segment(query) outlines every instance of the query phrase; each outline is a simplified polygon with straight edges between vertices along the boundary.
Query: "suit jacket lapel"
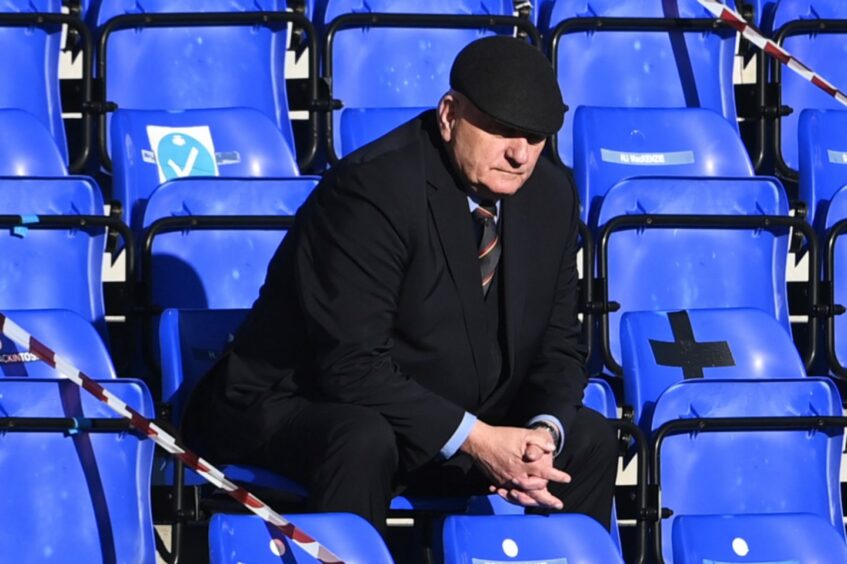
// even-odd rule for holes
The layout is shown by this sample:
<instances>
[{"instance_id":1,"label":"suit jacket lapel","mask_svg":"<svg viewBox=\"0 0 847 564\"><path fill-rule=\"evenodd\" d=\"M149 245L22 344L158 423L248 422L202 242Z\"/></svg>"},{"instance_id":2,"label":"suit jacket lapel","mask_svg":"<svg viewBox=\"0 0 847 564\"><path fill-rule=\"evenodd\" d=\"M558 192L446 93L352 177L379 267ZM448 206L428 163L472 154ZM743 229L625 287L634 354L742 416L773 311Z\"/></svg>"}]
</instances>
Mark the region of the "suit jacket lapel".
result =
<instances>
[{"instance_id":1,"label":"suit jacket lapel","mask_svg":"<svg viewBox=\"0 0 847 564\"><path fill-rule=\"evenodd\" d=\"M477 250L474 244L474 234L466 194L459 186L456 179L447 168L440 148L430 143L424 143L429 205L449 271L457 290L462 307L466 333L471 346L479 383L483 382L481 371L486 366L483 356L485 352L484 307L479 266L476 259Z\"/></svg>"}]
</instances>

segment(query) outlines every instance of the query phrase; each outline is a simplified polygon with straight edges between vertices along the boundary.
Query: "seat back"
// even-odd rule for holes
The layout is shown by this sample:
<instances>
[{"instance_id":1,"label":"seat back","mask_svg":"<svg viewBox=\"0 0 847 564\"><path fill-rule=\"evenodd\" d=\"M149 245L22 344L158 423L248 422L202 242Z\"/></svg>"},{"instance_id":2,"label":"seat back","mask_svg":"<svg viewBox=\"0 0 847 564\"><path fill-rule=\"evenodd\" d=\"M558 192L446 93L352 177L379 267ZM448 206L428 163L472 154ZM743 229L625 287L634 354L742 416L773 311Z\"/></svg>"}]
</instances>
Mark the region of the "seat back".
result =
<instances>
[{"instance_id":1,"label":"seat back","mask_svg":"<svg viewBox=\"0 0 847 564\"><path fill-rule=\"evenodd\" d=\"M779 119L779 148L783 160L788 167L797 170L799 165L798 148L798 124L803 109L843 109L842 105L831 96L799 75L787 69L783 69L779 86L782 104L793 108L792 113ZM782 44L784 48L807 66L833 84L840 85L847 83L847 69L834 54L843 52L847 47L847 33L820 33L816 29L805 34L788 36ZM784 25L795 20L838 19L847 18L847 4L838 0L782 0L775 5L773 30L777 31Z\"/></svg>"},{"instance_id":2,"label":"seat back","mask_svg":"<svg viewBox=\"0 0 847 564\"><path fill-rule=\"evenodd\" d=\"M3 432L0 436L0 480L15 487L6 487L0 499L0 512L9 516L0 531L0 553L9 562L41 562L53 560L94 563L123 562L155 563L156 557L150 499L150 475L155 443L134 433L82 432L71 434L60 432ZM121 418L111 408L67 379L0 378L0 410L4 417L62 417ZM128 379L99 381L103 387L146 417L153 418L155 414L150 394L142 382Z\"/></svg>"},{"instance_id":3,"label":"seat back","mask_svg":"<svg viewBox=\"0 0 847 564\"><path fill-rule=\"evenodd\" d=\"M817 110L805 109L799 118L799 143L798 150L800 179L799 184L800 199L807 205L807 221L815 226L820 237L824 237L827 212L830 202L838 190L847 184L847 137L844 132L847 131L847 110Z\"/></svg>"},{"instance_id":4,"label":"seat back","mask_svg":"<svg viewBox=\"0 0 847 564\"><path fill-rule=\"evenodd\" d=\"M597 378L590 378L584 390L583 401L583 405L596 411L608 419L617 419L617 413L616 400L611 386L604 380ZM612 505L610 525L612 539L619 554L622 552L622 548L620 534L620 530L618 524L616 503L613 498Z\"/></svg>"},{"instance_id":5,"label":"seat back","mask_svg":"<svg viewBox=\"0 0 847 564\"><path fill-rule=\"evenodd\" d=\"M841 235L835 241L833 249L832 271L833 275L833 299L835 304L847 304L847 236ZM827 206L825 219L821 222L825 231L830 231L835 224L847 218L847 189L841 187L834 194ZM833 317L835 335L834 340L834 347L835 359L843 366L847 365L847 340L842 336L847 335L847 316L842 315Z\"/></svg>"},{"instance_id":6,"label":"seat back","mask_svg":"<svg viewBox=\"0 0 847 564\"><path fill-rule=\"evenodd\" d=\"M597 378L590 378L584 390L583 401L584 406L596 411L608 419L613 419L617 418L616 400L610 385L604 380Z\"/></svg>"},{"instance_id":7,"label":"seat back","mask_svg":"<svg viewBox=\"0 0 847 564\"><path fill-rule=\"evenodd\" d=\"M27 111L49 132L66 165L68 156L68 150L62 114L59 81L59 58L62 47L62 26L42 24L37 26L4 26L0 23L0 52L5 54L0 60L0 108L15 108ZM0 5L0 19L5 14L40 13L62 13L62 0L7 0Z\"/></svg>"},{"instance_id":8,"label":"seat back","mask_svg":"<svg viewBox=\"0 0 847 564\"><path fill-rule=\"evenodd\" d=\"M50 132L36 116L24 110L15 109L0 109L0 157L0 176L24 177L29 176L56 177L67 176L66 158L60 150ZM0 28L0 36L2 36L2 28Z\"/></svg>"},{"instance_id":9,"label":"seat back","mask_svg":"<svg viewBox=\"0 0 847 564\"><path fill-rule=\"evenodd\" d=\"M77 313L66 310L3 310L3 314L41 342L46 344L59 355L90 377L99 379L116 378L115 370L109 353L100 335L91 323ZM41 361L33 354L19 346L4 335L0 335L0 375L7 377L54 378L62 376L56 369Z\"/></svg>"},{"instance_id":10,"label":"seat back","mask_svg":"<svg viewBox=\"0 0 847 564\"><path fill-rule=\"evenodd\" d=\"M293 146L262 112L248 108L229 108L225 109L182 111L178 112L118 110L112 120L111 139L113 160L114 192L116 199L122 203L126 222L139 234L148 199L155 189L169 180L203 177L258 178L295 177L299 175L294 156Z\"/></svg>"},{"instance_id":11,"label":"seat back","mask_svg":"<svg viewBox=\"0 0 847 564\"><path fill-rule=\"evenodd\" d=\"M351 108L341 113L340 120L341 155L346 155L384 135L403 123L412 119L428 108L408 107L397 107L395 108Z\"/></svg>"},{"instance_id":12,"label":"seat back","mask_svg":"<svg viewBox=\"0 0 847 564\"><path fill-rule=\"evenodd\" d=\"M628 227L609 235L607 250L608 299L620 304L620 310L608 314L608 334L612 358L620 364L620 318L627 311L673 310L679 309L749 307L764 311L790 331L785 273L788 259L788 229L720 228L660 228ZM601 227L614 218L630 214L694 214L750 216L769 215L788 216L788 203L780 184L771 178L697 179L644 178L624 180L609 190L600 209L598 222Z\"/></svg>"},{"instance_id":13,"label":"seat back","mask_svg":"<svg viewBox=\"0 0 847 564\"><path fill-rule=\"evenodd\" d=\"M342 143L342 116L350 111L366 112L372 108L410 108L409 113L417 113L422 108L434 108L442 95L449 90L449 74L454 58L463 47L474 40L495 33L489 29L439 28L435 26L413 27L373 27L363 25L338 30L333 39L332 50L326 54L331 66L332 97L341 101L344 107L332 114L333 146L339 157L347 154L349 145ZM513 15L513 3L508 0L368 0L327 0L322 26L327 27L334 19L345 14L378 13L435 15ZM512 30L499 30L506 34ZM406 117L395 113L396 118Z\"/></svg>"},{"instance_id":14,"label":"seat back","mask_svg":"<svg viewBox=\"0 0 847 564\"><path fill-rule=\"evenodd\" d=\"M767 36L772 36L774 28L774 13L781 0L744 0L744 3L751 7L753 15L753 23Z\"/></svg>"},{"instance_id":15,"label":"seat back","mask_svg":"<svg viewBox=\"0 0 847 564\"><path fill-rule=\"evenodd\" d=\"M171 421L175 424L180 424L185 403L196 385L222 355L233 340L236 331L250 310L188 310L168 309L161 314L158 330L158 347L160 356L162 401L170 406ZM228 465L221 468L230 480L254 484L266 488L287 492L295 496L305 497L307 493L303 486L291 480L263 468L241 465ZM160 472L153 478L162 483L171 484L171 467L166 463L156 467ZM188 485L206 484L206 480L192 471L187 471L184 482Z\"/></svg>"},{"instance_id":16,"label":"seat back","mask_svg":"<svg viewBox=\"0 0 847 564\"><path fill-rule=\"evenodd\" d=\"M660 452L662 505L672 510L675 515L662 521L663 554L666 562L673 562L672 530L675 520L684 515L803 513L816 514L829 523L844 538L839 478L843 432L839 428L821 430L692 432L669 436L662 444ZM728 381L704 379L686 381L669 387L657 400L652 424L653 430L675 419L731 417L841 416L841 399L831 379L807 377L802 379Z\"/></svg>"},{"instance_id":17,"label":"seat back","mask_svg":"<svg viewBox=\"0 0 847 564\"><path fill-rule=\"evenodd\" d=\"M814 514L793 513L766 515L691 515L681 516L674 522L673 531L674 561L679 562L834 562L847 562L847 545L829 522Z\"/></svg>"},{"instance_id":18,"label":"seat back","mask_svg":"<svg viewBox=\"0 0 847 564\"><path fill-rule=\"evenodd\" d=\"M225 309L250 307L258 296L265 277L268 265L284 236L286 228L278 226L237 229L230 228L196 229L187 227L174 231L160 233L153 239L149 269L144 275L152 289L152 302L160 307ZM293 216L317 183L315 178L292 179L185 179L168 182L157 189L151 196L144 214L143 227L147 230L157 220L163 218L188 217L200 220L209 215L240 216Z\"/></svg>"},{"instance_id":19,"label":"seat back","mask_svg":"<svg viewBox=\"0 0 847 564\"><path fill-rule=\"evenodd\" d=\"M664 311L632 311L623 315L620 328L624 385L624 402L634 409L634 420L649 435L655 402L668 387L679 382L698 378L739 379L763 379L800 378L806 375L804 365L785 327L776 321L773 316L760 310L745 308L728 309L694 309L670 312Z\"/></svg>"},{"instance_id":20,"label":"seat back","mask_svg":"<svg viewBox=\"0 0 847 564\"><path fill-rule=\"evenodd\" d=\"M210 519L209 530L210 564L234 564L245 562L256 564L277 564L281 562L310 564L316 561L314 557L256 516L217 514ZM391 564L393 560L379 533L365 520L357 515L342 513L326 513L322 514L302 514L285 516L296 526L314 538L345 562L364 562L376 564Z\"/></svg>"},{"instance_id":21,"label":"seat back","mask_svg":"<svg viewBox=\"0 0 847 564\"><path fill-rule=\"evenodd\" d=\"M556 26L550 26L551 20L552 10L557 0L539 0L534 2L531 8L530 18L535 26L537 27L544 37L549 37L551 29Z\"/></svg>"},{"instance_id":22,"label":"seat back","mask_svg":"<svg viewBox=\"0 0 847 564\"><path fill-rule=\"evenodd\" d=\"M623 561L608 532L596 521L582 514L552 514L547 516L535 515L511 515L477 516L451 515L444 520L442 535L443 552L445 564L457 564L471 562L510 562L514 560L522 562L592 562L619 563Z\"/></svg>"},{"instance_id":23,"label":"seat back","mask_svg":"<svg viewBox=\"0 0 847 564\"><path fill-rule=\"evenodd\" d=\"M5 214L22 216L32 227L0 228L0 253L3 257L0 267L0 309L67 309L77 313L96 326L102 335L106 335L102 276L103 260L106 244L105 229L101 227L71 228L36 228L37 215L104 215L104 208L100 191L90 178L69 176L56 178L0 177L0 209Z\"/></svg>"},{"instance_id":24,"label":"seat back","mask_svg":"<svg viewBox=\"0 0 847 564\"><path fill-rule=\"evenodd\" d=\"M565 101L573 111L584 105L643 108L652 107L703 108L711 110L724 117L732 130L738 131L734 98L733 67L736 48L736 31L726 28L690 31L617 31L601 28L560 34L555 54L556 71ZM695 0L682 0L671 2L660 0L592 0L589 4L582 0L557 0L553 6L548 25L552 29L562 21L575 18L611 17L658 18L714 18L711 14ZM573 166L574 112L568 112L557 136L558 155L566 165Z\"/></svg>"},{"instance_id":25,"label":"seat back","mask_svg":"<svg viewBox=\"0 0 847 564\"><path fill-rule=\"evenodd\" d=\"M287 26L217 25L206 25L139 27L119 29L111 33L106 46L106 86L108 98L122 109L143 110L172 110L247 107L259 111L274 123L290 146L294 147L285 82L285 52L287 44ZM97 29L102 33L102 27L112 18L126 14L188 13L210 13L277 12L286 10L285 0L234 0L223 2L216 0L111 0L100 3L96 18Z\"/></svg>"},{"instance_id":26,"label":"seat back","mask_svg":"<svg viewBox=\"0 0 847 564\"><path fill-rule=\"evenodd\" d=\"M248 310L187 310L167 309L161 316L159 327L159 342L161 354L162 386L162 400L171 405L172 420L177 423L180 419L185 402L200 379L208 372L234 339L235 332L247 316Z\"/></svg>"},{"instance_id":27,"label":"seat back","mask_svg":"<svg viewBox=\"0 0 847 564\"><path fill-rule=\"evenodd\" d=\"M711 110L654 108L646 109L586 107L577 108L574 120L574 176L581 202L581 219L590 226L598 226L597 215L602 201L609 189L619 181L630 177L643 176L753 176L753 168L741 138L728 121Z\"/></svg>"}]
</instances>

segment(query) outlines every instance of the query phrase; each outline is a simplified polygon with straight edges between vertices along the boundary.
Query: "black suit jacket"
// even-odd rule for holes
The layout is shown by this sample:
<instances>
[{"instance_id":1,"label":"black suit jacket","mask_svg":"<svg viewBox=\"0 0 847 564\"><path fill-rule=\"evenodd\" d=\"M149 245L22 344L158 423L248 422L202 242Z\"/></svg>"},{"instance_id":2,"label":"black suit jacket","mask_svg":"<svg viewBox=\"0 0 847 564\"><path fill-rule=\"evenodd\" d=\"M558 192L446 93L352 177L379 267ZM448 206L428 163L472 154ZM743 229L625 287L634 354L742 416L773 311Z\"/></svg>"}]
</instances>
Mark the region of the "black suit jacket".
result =
<instances>
[{"instance_id":1,"label":"black suit jacket","mask_svg":"<svg viewBox=\"0 0 847 564\"><path fill-rule=\"evenodd\" d=\"M402 465L411 470L434 458L457 427L466 409L489 423L523 424L541 412L557 416L566 429L581 401L585 380L583 347L578 343L576 250L578 202L566 172L542 157L529 181L513 196L502 200L499 218L503 247L499 273L506 341L501 382L491 394L483 394L481 386L488 363L484 305L474 232L465 192L452 170L437 129L434 112L429 111L348 157L329 172L297 214L296 222L272 260L260 296L228 353L193 394L183 425L187 435L203 453L224 461L234 461L252 451L279 428L294 395L318 401L354 403L379 411L396 430Z\"/></svg>"}]
</instances>

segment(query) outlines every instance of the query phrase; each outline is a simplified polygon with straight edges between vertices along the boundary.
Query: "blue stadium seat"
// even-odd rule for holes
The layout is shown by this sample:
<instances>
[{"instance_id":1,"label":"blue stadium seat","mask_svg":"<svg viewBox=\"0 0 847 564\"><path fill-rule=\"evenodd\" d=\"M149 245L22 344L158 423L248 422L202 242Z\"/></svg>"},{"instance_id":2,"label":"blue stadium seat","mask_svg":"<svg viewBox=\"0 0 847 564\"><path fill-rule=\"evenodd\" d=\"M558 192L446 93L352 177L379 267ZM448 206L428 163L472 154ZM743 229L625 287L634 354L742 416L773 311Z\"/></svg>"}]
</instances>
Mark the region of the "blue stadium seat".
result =
<instances>
[{"instance_id":1,"label":"blue stadium seat","mask_svg":"<svg viewBox=\"0 0 847 564\"><path fill-rule=\"evenodd\" d=\"M684 515L675 520L673 530L674 562L718 562L727 563L760 562L809 562L834 563L847 562L847 544L829 523L817 514L792 514L750 515Z\"/></svg>"},{"instance_id":2,"label":"blue stadium seat","mask_svg":"<svg viewBox=\"0 0 847 564\"><path fill-rule=\"evenodd\" d=\"M225 109L172 111L118 110L112 121L114 192L137 239L142 260L140 274L146 291L141 300L145 308L142 348L147 352L147 367L156 367L154 314L168 307L195 308L248 308L258 296L270 260L291 221L292 216L318 182L316 177L299 176L292 147L269 118L253 108L229 108ZM207 216L228 216L213 225Z\"/></svg>"},{"instance_id":3,"label":"blue stadium seat","mask_svg":"<svg viewBox=\"0 0 847 564\"><path fill-rule=\"evenodd\" d=\"M0 434L0 481L8 485L0 499L0 513L7 516L0 531L0 554L8 562L44 562L55 561L96 563L133 562L152 564L156 561L149 486L154 443L134 433L123 432L88 432L83 429L78 432L6 431ZM63 418L74 417L120 419L109 407L68 380L24 378L0 378L0 411L4 417ZM99 381L105 388L146 417L155 417L152 399L143 382L127 379Z\"/></svg>"},{"instance_id":4,"label":"blue stadium seat","mask_svg":"<svg viewBox=\"0 0 847 564\"><path fill-rule=\"evenodd\" d=\"M582 107L577 109L574 121L574 175L582 207L582 219L590 226L598 226L599 206L607 192L617 181L636 176L692 176L710 177L752 176L753 169L742 140L735 129L719 115L709 110L654 108L649 109Z\"/></svg>"},{"instance_id":5,"label":"blue stadium seat","mask_svg":"<svg viewBox=\"0 0 847 564\"><path fill-rule=\"evenodd\" d=\"M140 234L147 201L157 187L171 180L205 177L228 178L288 178L299 177L293 146L278 130L271 120L257 110L248 108L228 108L224 109L177 111L150 111L118 110L113 117L111 135L115 198L122 203L126 220L136 234Z\"/></svg>"},{"instance_id":6,"label":"blue stadium seat","mask_svg":"<svg viewBox=\"0 0 847 564\"><path fill-rule=\"evenodd\" d=\"M235 564L246 562L253 564L277 564L281 562L293 564L311 564L317 561L273 527L268 525L257 516L217 514L210 519L209 531L210 564ZM357 515L340 513L324 514L306 514L286 515L285 517L330 550L346 563L392 564L393 560L378 532L366 521Z\"/></svg>"},{"instance_id":7,"label":"blue stadium seat","mask_svg":"<svg viewBox=\"0 0 847 564\"><path fill-rule=\"evenodd\" d=\"M844 133L847 129L847 110L819 110L805 109L801 114L798 127L799 135L799 197L807 206L806 220L816 227L819 237L824 238L826 230L825 224L831 226L834 221L845 217L827 219L830 202L838 191L847 183L847 138Z\"/></svg>"},{"instance_id":8,"label":"blue stadium seat","mask_svg":"<svg viewBox=\"0 0 847 564\"><path fill-rule=\"evenodd\" d=\"M351 110L366 114L371 109L394 108L409 108L408 113L401 111L391 114L382 114L381 119L393 118L366 134L356 134L357 143L373 140L371 135L388 130L425 108L434 107L440 98L449 88L449 72L455 55L471 41L495 32L481 24L474 28L447 29L436 25L379 27L359 21L332 32L331 47L326 49L326 71L330 79L332 97L341 101L343 108L332 115L332 132L330 152L342 157L354 147L342 142L342 131L353 122L361 123L361 117L343 122L343 116ZM327 0L320 27L331 28L334 19L347 15L364 15L372 13L467 16L512 16L513 5L511 0L336 0ZM509 33L510 29L498 28L500 33Z\"/></svg>"},{"instance_id":9,"label":"blue stadium seat","mask_svg":"<svg viewBox=\"0 0 847 564\"><path fill-rule=\"evenodd\" d=\"M2 313L34 337L48 346L74 366L93 378L99 379L116 378L115 370L109 353L102 338L90 322L76 313L66 310L3 310ZM4 377L54 378L61 376L57 371L9 339L4 335L0 335L0 374Z\"/></svg>"},{"instance_id":10,"label":"blue stadium seat","mask_svg":"<svg viewBox=\"0 0 847 564\"><path fill-rule=\"evenodd\" d=\"M62 45L62 29L61 25L25 26L5 26L0 22L0 50L4 55L0 61L0 108L15 108L25 110L34 116L40 124L48 130L65 164L68 159L68 149L62 117L61 97L59 85L59 58ZM62 13L62 0L8 0L0 4L0 21L5 14L40 13ZM45 147L46 155L50 157L51 149ZM3 138L8 135L0 135L0 144Z\"/></svg>"},{"instance_id":11,"label":"blue stadium seat","mask_svg":"<svg viewBox=\"0 0 847 564\"><path fill-rule=\"evenodd\" d=\"M705 108L723 116L734 131L738 131L732 74L736 47L736 32L728 27L714 29L710 23L698 28L674 28L670 19L660 23L661 18L704 19L712 20L713 16L695 0L664 1L660 0L591 0L556 0L546 21L540 22L542 34L552 39L551 54L565 101L571 108L556 139L558 155L566 165L572 166L576 158L573 146L575 138L573 111L582 106ZM577 25L567 30L556 26L567 20L567 26L579 24L578 18L654 18L661 30L646 30L640 26L622 32L607 23L601 27Z\"/></svg>"},{"instance_id":12,"label":"blue stadium seat","mask_svg":"<svg viewBox=\"0 0 847 564\"><path fill-rule=\"evenodd\" d=\"M258 296L271 258L281 242L294 214L310 193L316 183L315 179L230 179L226 181L199 178L172 181L158 188L149 199L143 221L149 247L145 253L146 266L144 273L152 304L159 307L228 309L250 307ZM203 229L204 216L231 216L234 222L241 218L247 223L240 229L225 225ZM161 221L176 221L182 218L198 225L183 224L168 231L152 232L162 227ZM255 216L266 217L270 220L261 226Z\"/></svg>"},{"instance_id":13,"label":"blue stadium seat","mask_svg":"<svg viewBox=\"0 0 847 564\"><path fill-rule=\"evenodd\" d=\"M64 156L54 141L50 132L36 116L25 110L14 108L0 109L0 144L0 177L63 177L68 175L67 167Z\"/></svg>"},{"instance_id":14,"label":"blue stadium seat","mask_svg":"<svg viewBox=\"0 0 847 564\"><path fill-rule=\"evenodd\" d=\"M847 189L842 187L835 192L827 206L825 218L822 223L827 235L826 248L830 250L831 256L826 257L825 280L832 284L832 298L834 304L847 305L847 256L847 240L844 236L844 226L839 224L847 218ZM847 315L837 315L828 319L827 338L827 347L829 354L829 364L830 371L843 376L847 373L847 338Z\"/></svg>"},{"instance_id":15,"label":"blue stadium seat","mask_svg":"<svg viewBox=\"0 0 847 564\"><path fill-rule=\"evenodd\" d=\"M584 390L583 401L583 405L598 412L608 419L613 419L617 418L616 399L610 385L604 380L597 378L590 378Z\"/></svg>"},{"instance_id":16,"label":"blue stadium seat","mask_svg":"<svg viewBox=\"0 0 847 564\"><path fill-rule=\"evenodd\" d=\"M17 145L7 142L10 136L0 135L0 149L3 163L0 169L0 206L3 215L19 216L21 225L12 227L8 223L0 232L0 253L4 257L0 269L0 309L41 309L62 308L74 311L96 325L102 335L106 335L102 276L103 258L106 246L105 227L96 225L80 228L73 217L83 215L104 217L104 206L99 188L88 177L68 176L50 135L26 112L0 111L0 128L9 123L18 128ZM67 225L48 227L47 216L50 220L67 221Z\"/></svg>"},{"instance_id":17,"label":"blue stadium seat","mask_svg":"<svg viewBox=\"0 0 847 564\"><path fill-rule=\"evenodd\" d=\"M176 425L180 421L185 404L192 391L203 375L208 372L233 338L236 330L247 316L247 309L216 310L188 310L168 309L162 313L159 325L159 347L161 358L162 388L162 400L170 406L171 419ZM305 489L294 482L276 474L259 468L236 465L229 465L224 468L226 474L231 479L305 495ZM192 471L187 471L186 485L205 484L204 480ZM164 473L166 468L170 468L169 458L166 465L156 471ZM166 481L171 477L165 473Z\"/></svg>"},{"instance_id":18,"label":"blue stadium seat","mask_svg":"<svg viewBox=\"0 0 847 564\"><path fill-rule=\"evenodd\" d=\"M159 330L162 376L162 400L171 406L172 419L176 423L180 422L185 403L195 386L204 374L208 372L233 340L235 332L247 316L248 309L218 310L189 310L167 309L162 315Z\"/></svg>"},{"instance_id":19,"label":"blue stadium seat","mask_svg":"<svg viewBox=\"0 0 847 564\"><path fill-rule=\"evenodd\" d=\"M792 71L781 68L773 79L779 78L780 103L793 109L792 113L777 120L777 166L782 161L787 169L797 170L799 165L798 150L798 123L803 109L843 109L842 105L823 91ZM825 33L815 27L802 33L786 36L781 45L798 59L837 87L847 83L847 69L834 54L843 52L847 47L847 33L837 28ZM778 34L781 28L793 22L804 21L816 26L816 19L847 19L847 4L839 0L782 0L775 5L773 28L773 35ZM771 69L778 67L779 63L773 60Z\"/></svg>"},{"instance_id":20,"label":"blue stadium seat","mask_svg":"<svg viewBox=\"0 0 847 564\"><path fill-rule=\"evenodd\" d=\"M785 272L787 267L789 228L775 225L767 229L744 227L718 227L698 228L694 223L684 228L628 225L612 232L598 250L601 264L600 276L607 281L608 299L619 304L620 308L604 317L604 337L609 342L607 365L620 362L619 328L621 316L628 311L672 310L676 309L750 307L762 310L777 320L786 330L790 331ZM658 223L663 214L702 214L710 216L734 216L752 221L763 215L782 216L788 220L788 202L780 184L771 178L644 178L625 179L609 190L599 210L598 225L604 229L612 222L619 224L632 215L652 215Z\"/></svg>"},{"instance_id":21,"label":"blue stadium seat","mask_svg":"<svg viewBox=\"0 0 847 564\"><path fill-rule=\"evenodd\" d=\"M624 403L633 408L634 420L649 436L654 408L662 393L673 384L698 378L737 379L757 379L802 378L807 372L786 328L770 315L760 310L745 308L728 309L693 309L681 311L633 311L623 315L620 332L622 352Z\"/></svg>"},{"instance_id":22,"label":"blue stadium seat","mask_svg":"<svg viewBox=\"0 0 847 564\"><path fill-rule=\"evenodd\" d=\"M166 26L144 27L140 24L111 30L106 41L106 63L104 88L109 101L115 102L122 110L170 110L249 107L261 112L275 124L289 146L293 148L293 136L290 122L285 80L285 51L287 44L287 28L286 24L252 25L207 25L175 24ZM125 15L176 13L205 13L285 12L285 0L234 0L223 2L216 0L110 0L99 4L94 22L100 35L111 19Z\"/></svg>"},{"instance_id":23,"label":"blue stadium seat","mask_svg":"<svg viewBox=\"0 0 847 564\"><path fill-rule=\"evenodd\" d=\"M234 337L235 332L249 311L245 309L221 310L188 310L168 309L163 312L159 321L158 334L158 347L160 356L162 401L168 406L171 420L175 426L179 424L187 399L202 376L208 372ZM258 467L243 465L227 465L220 468L230 480L264 488L291 493L296 498L306 497L306 490L301 485L280 475ZM174 486L176 499L182 499L178 484L174 479L174 462L169 456L155 460L154 473L154 484ZM184 487L204 486L207 481L192 470L184 469ZM179 553L182 540L182 523L176 523L173 529L173 543L175 552Z\"/></svg>"},{"instance_id":24,"label":"blue stadium seat","mask_svg":"<svg viewBox=\"0 0 847 564\"><path fill-rule=\"evenodd\" d=\"M530 15L532 23L538 28L544 32L545 37L547 37L552 27L550 24L550 20L552 13L553 6L556 4L556 0L537 0L532 3L532 9Z\"/></svg>"},{"instance_id":25,"label":"blue stadium seat","mask_svg":"<svg viewBox=\"0 0 847 564\"><path fill-rule=\"evenodd\" d=\"M799 122L800 199L807 204L807 220L814 225L823 248L829 253L824 262L824 281L831 284L833 304L847 304L847 275L844 270L847 263L847 249L843 235L844 229L839 223L847 219L847 191L843 190L847 182L847 140L844 135L844 128L847 124L847 113L843 110L807 110L802 111ZM843 314L828 318L826 322L828 337L826 342L830 374L847 375L847 339L844 338L847 320Z\"/></svg>"},{"instance_id":26,"label":"blue stadium seat","mask_svg":"<svg viewBox=\"0 0 847 564\"><path fill-rule=\"evenodd\" d=\"M623 563L622 558L606 530L592 518L578 514L553 514L548 516L532 515L470 516L448 516L444 522L442 537L445 564L458 564L472 562L547 562L551 563L584 562Z\"/></svg>"},{"instance_id":27,"label":"blue stadium seat","mask_svg":"<svg viewBox=\"0 0 847 564\"><path fill-rule=\"evenodd\" d=\"M706 432L698 429L666 436L656 455L660 465L653 473L661 478L661 505L673 511L673 516L663 520L659 530L665 563L676 562L672 532L676 521L686 515L742 515L808 513L816 515L831 525L841 539L845 539L839 478L843 434L840 429L750 430ZM660 397L656 404L652 424L654 432L666 423L682 419L733 417L839 417L842 413L841 399L833 382L827 378L806 377L801 379L767 380L739 380L695 379L672 385Z\"/></svg>"},{"instance_id":28,"label":"blue stadium seat","mask_svg":"<svg viewBox=\"0 0 847 564\"><path fill-rule=\"evenodd\" d=\"M346 155L389 132L401 124L412 119L429 108L405 107L396 107L394 108L351 108L341 112L340 121L341 155Z\"/></svg>"},{"instance_id":29,"label":"blue stadium seat","mask_svg":"<svg viewBox=\"0 0 847 564\"><path fill-rule=\"evenodd\" d=\"M583 405L596 411L608 419L618 419L615 395L609 384L604 380L597 378L590 378L584 390ZM611 523L611 536L618 553L622 553L622 549L619 526L617 516L617 506L614 498L612 502Z\"/></svg>"}]
</instances>

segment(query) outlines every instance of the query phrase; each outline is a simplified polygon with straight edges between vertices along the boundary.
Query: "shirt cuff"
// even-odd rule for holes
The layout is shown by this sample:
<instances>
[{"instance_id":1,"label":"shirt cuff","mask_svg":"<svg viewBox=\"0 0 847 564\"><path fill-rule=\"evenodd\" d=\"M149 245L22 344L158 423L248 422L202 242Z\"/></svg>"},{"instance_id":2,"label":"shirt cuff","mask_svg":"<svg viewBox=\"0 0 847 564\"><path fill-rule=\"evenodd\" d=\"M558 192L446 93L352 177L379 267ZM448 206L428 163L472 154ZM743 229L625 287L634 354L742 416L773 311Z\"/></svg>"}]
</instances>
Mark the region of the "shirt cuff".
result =
<instances>
[{"instance_id":1,"label":"shirt cuff","mask_svg":"<svg viewBox=\"0 0 847 564\"><path fill-rule=\"evenodd\" d=\"M532 418L527 424L527 427L531 427L534 423L543 422L549 424L555 427L558 431L559 440L555 451L554 456L558 456L561 452L563 448L565 439L565 434L563 426L559 420L559 419L552 415L546 414L542 414Z\"/></svg>"},{"instance_id":2,"label":"shirt cuff","mask_svg":"<svg viewBox=\"0 0 847 564\"><path fill-rule=\"evenodd\" d=\"M469 436L472 429L478 418L469 412L465 412L463 418L455 431L442 448L440 452L441 457L446 460L452 457L459 449Z\"/></svg>"}]
</instances>

